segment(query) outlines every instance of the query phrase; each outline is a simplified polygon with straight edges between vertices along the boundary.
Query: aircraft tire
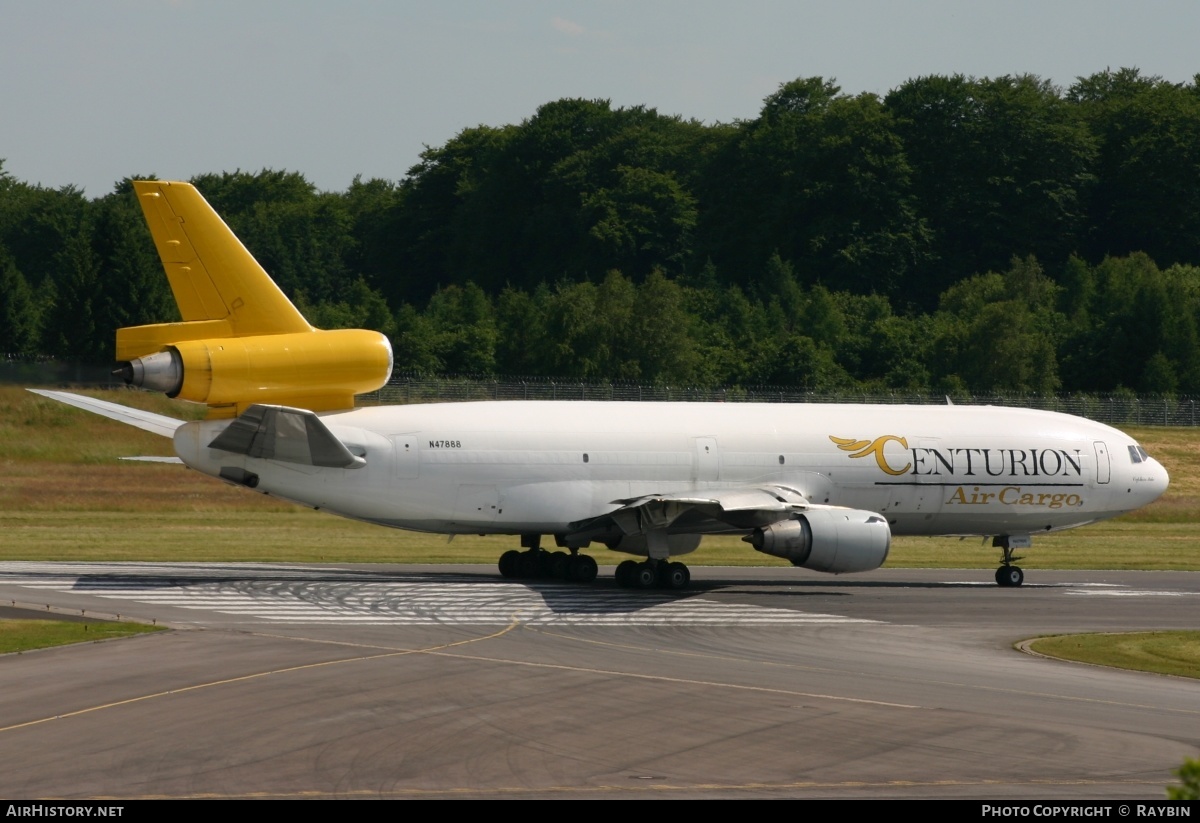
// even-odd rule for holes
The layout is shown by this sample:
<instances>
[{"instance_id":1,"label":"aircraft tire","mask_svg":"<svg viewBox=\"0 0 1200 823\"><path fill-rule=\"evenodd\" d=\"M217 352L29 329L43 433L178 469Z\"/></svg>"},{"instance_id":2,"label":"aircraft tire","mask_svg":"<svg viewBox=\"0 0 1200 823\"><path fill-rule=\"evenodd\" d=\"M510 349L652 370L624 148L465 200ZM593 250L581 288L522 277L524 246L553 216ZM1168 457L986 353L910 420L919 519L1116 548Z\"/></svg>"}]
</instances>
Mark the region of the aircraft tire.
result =
<instances>
[{"instance_id":1,"label":"aircraft tire","mask_svg":"<svg viewBox=\"0 0 1200 823\"><path fill-rule=\"evenodd\" d=\"M579 554L568 559L568 572L567 579L574 582L587 583L593 582L596 578L598 573L598 567L595 559L588 555Z\"/></svg>"},{"instance_id":2,"label":"aircraft tire","mask_svg":"<svg viewBox=\"0 0 1200 823\"><path fill-rule=\"evenodd\" d=\"M536 579L543 576L541 551L533 550L519 553L519 572L518 576L523 579Z\"/></svg>"},{"instance_id":3,"label":"aircraft tire","mask_svg":"<svg viewBox=\"0 0 1200 823\"><path fill-rule=\"evenodd\" d=\"M660 585L664 588L675 590L682 590L687 588L690 582L690 572L687 566L680 562L672 562L668 564L660 564Z\"/></svg>"},{"instance_id":4,"label":"aircraft tire","mask_svg":"<svg viewBox=\"0 0 1200 823\"><path fill-rule=\"evenodd\" d=\"M632 587L640 589L649 589L656 586L658 579L658 574L655 565L648 561L640 563L637 563L635 568L630 575Z\"/></svg>"},{"instance_id":5,"label":"aircraft tire","mask_svg":"<svg viewBox=\"0 0 1200 823\"><path fill-rule=\"evenodd\" d=\"M568 577L569 563L570 558L568 554L564 552L558 551L553 553L547 558L546 565L547 576L556 580L566 580Z\"/></svg>"},{"instance_id":6,"label":"aircraft tire","mask_svg":"<svg viewBox=\"0 0 1200 823\"><path fill-rule=\"evenodd\" d=\"M498 565L501 575L506 578L516 578L520 576L521 556L521 552L514 550L510 550L503 553L500 558Z\"/></svg>"},{"instance_id":7,"label":"aircraft tire","mask_svg":"<svg viewBox=\"0 0 1200 823\"><path fill-rule=\"evenodd\" d=\"M997 584L1002 587L1018 587L1022 585L1024 577L1023 571L1020 567L1013 565L999 567L996 572L995 577Z\"/></svg>"},{"instance_id":8,"label":"aircraft tire","mask_svg":"<svg viewBox=\"0 0 1200 823\"><path fill-rule=\"evenodd\" d=\"M618 564L615 574L615 579L619 587L632 588L634 585L633 577L639 564L637 561L630 560L626 560Z\"/></svg>"}]
</instances>

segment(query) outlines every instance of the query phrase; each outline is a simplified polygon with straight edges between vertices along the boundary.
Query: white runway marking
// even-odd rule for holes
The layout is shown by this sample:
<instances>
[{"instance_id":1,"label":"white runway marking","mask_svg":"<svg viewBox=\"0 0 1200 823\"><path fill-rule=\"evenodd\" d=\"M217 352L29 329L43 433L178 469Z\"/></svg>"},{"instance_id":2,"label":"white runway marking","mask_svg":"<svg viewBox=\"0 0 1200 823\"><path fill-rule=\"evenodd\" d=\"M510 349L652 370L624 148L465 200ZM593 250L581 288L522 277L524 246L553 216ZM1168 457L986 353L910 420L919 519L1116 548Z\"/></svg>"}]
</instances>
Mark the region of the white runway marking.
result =
<instances>
[{"instance_id":1,"label":"white runway marking","mask_svg":"<svg viewBox=\"0 0 1200 823\"><path fill-rule=\"evenodd\" d=\"M284 623L327 623L366 625L501 625L515 619L534 625L642 625L663 626L822 625L879 622L842 616L724 602L654 591L641 592L549 582L498 582L462 575L410 575L250 565L244 567L198 564L66 564L0 563L0 584L160 605Z\"/></svg>"},{"instance_id":2,"label":"white runway marking","mask_svg":"<svg viewBox=\"0 0 1200 823\"><path fill-rule=\"evenodd\" d=\"M1102 583L1073 583L1069 582L1061 583L1052 583L1038 582L1036 583L1027 583L1023 584L1023 588L1061 588L1084 587L1094 588L1097 587L1109 587L1118 588L1123 586L1123 584ZM945 581L945 585L962 586L995 587L994 581Z\"/></svg>"},{"instance_id":3,"label":"white runway marking","mask_svg":"<svg viewBox=\"0 0 1200 823\"><path fill-rule=\"evenodd\" d=\"M1197 596L1196 592L1136 590L1101 590L1089 589L1087 590L1069 590L1063 593L1070 595L1108 596L1113 597L1146 597L1151 596L1178 597Z\"/></svg>"}]
</instances>

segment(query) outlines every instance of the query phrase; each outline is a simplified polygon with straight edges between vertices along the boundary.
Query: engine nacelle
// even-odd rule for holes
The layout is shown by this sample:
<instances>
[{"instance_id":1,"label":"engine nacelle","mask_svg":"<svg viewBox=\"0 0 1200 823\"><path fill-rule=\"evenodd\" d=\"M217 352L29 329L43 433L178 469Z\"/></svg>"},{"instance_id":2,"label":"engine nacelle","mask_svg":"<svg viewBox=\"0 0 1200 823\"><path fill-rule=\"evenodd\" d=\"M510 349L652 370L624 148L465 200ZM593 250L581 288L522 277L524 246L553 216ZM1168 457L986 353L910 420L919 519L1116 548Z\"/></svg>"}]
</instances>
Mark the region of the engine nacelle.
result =
<instances>
[{"instance_id":1,"label":"engine nacelle","mask_svg":"<svg viewBox=\"0 0 1200 823\"><path fill-rule=\"evenodd\" d=\"M374 331L347 329L253 336L180 341L169 344L162 351L121 363L117 371L127 383L163 392L170 396L214 406L236 406L238 413L254 403L290 405L317 411L352 408L354 395L374 391L385 385L392 372L392 350L386 336Z\"/></svg>"},{"instance_id":2,"label":"engine nacelle","mask_svg":"<svg viewBox=\"0 0 1200 823\"><path fill-rule=\"evenodd\" d=\"M808 509L796 519L779 522L758 529L743 539L760 552L789 560L793 565L836 574L874 570L886 560L890 546L890 529L885 519L877 513L843 508Z\"/></svg>"}]
</instances>

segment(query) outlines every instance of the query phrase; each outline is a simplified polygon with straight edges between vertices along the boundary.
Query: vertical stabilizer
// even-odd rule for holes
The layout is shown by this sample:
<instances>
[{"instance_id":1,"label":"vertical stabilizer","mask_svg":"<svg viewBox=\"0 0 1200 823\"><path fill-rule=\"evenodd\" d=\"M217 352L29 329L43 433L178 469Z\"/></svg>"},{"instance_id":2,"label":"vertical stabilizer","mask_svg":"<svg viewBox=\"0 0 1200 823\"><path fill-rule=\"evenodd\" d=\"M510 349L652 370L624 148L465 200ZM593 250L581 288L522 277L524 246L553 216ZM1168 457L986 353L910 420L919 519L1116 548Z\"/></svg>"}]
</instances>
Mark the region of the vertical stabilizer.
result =
<instances>
[{"instance_id":1,"label":"vertical stabilizer","mask_svg":"<svg viewBox=\"0 0 1200 823\"><path fill-rule=\"evenodd\" d=\"M183 182L135 181L133 185L184 321L227 321L231 337L311 331L311 327L215 211L192 185Z\"/></svg>"},{"instance_id":2,"label":"vertical stabilizer","mask_svg":"<svg viewBox=\"0 0 1200 823\"><path fill-rule=\"evenodd\" d=\"M347 329L324 331L313 329L194 186L184 182L134 181L133 186L165 270L183 321L117 329L117 372L129 383L209 406L209 417L234 417L255 404L283 404L317 412L353 408L355 395L376 390L387 382L393 361L387 337L375 331Z\"/></svg>"}]
</instances>

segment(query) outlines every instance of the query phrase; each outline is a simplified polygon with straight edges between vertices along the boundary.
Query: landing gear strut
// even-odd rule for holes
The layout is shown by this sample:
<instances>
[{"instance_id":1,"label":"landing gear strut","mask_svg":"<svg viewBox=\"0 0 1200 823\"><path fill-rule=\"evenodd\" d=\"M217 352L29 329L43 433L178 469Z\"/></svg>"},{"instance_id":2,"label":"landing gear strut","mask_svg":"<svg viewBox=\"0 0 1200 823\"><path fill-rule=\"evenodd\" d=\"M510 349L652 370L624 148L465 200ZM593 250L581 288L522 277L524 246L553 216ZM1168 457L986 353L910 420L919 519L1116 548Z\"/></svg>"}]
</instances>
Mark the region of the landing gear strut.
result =
<instances>
[{"instance_id":1,"label":"landing gear strut","mask_svg":"<svg viewBox=\"0 0 1200 823\"><path fill-rule=\"evenodd\" d=\"M1002 565L995 571L995 581L999 587L1018 587L1023 584L1024 576L1023 570L1012 562L1021 559L1013 554L1015 548L1028 548L1031 544L1031 539L1026 536L1000 536L993 539L993 546L1002 548L1003 554Z\"/></svg>"},{"instance_id":2,"label":"landing gear strut","mask_svg":"<svg viewBox=\"0 0 1200 823\"><path fill-rule=\"evenodd\" d=\"M572 582L589 583L596 579L598 571L597 563L591 556L578 553L578 548L569 548L570 553L562 551L549 552L540 548L540 535L522 535L522 545L525 551L509 550L500 557L498 567L502 576L512 579L552 579Z\"/></svg>"}]
</instances>

